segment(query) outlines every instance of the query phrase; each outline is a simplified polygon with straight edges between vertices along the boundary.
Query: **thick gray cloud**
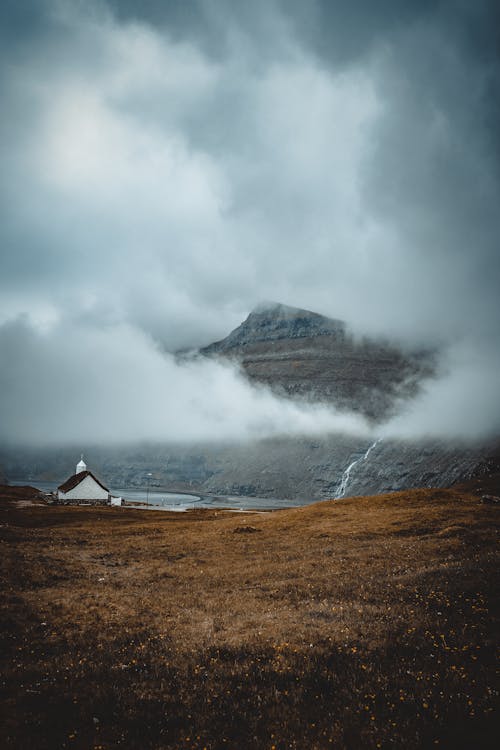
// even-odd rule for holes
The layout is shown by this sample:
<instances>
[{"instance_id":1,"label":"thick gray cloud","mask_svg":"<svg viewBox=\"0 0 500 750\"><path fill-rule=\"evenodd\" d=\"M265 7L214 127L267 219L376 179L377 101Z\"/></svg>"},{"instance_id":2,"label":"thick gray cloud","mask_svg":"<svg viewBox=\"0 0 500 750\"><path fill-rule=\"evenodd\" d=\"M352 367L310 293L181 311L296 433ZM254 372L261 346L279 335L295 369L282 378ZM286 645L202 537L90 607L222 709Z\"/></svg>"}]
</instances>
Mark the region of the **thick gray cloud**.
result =
<instances>
[{"instance_id":1,"label":"thick gray cloud","mask_svg":"<svg viewBox=\"0 0 500 750\"><path fill-rule=\"evenodd\" d=\"M164 353L139 329L124 324L95 327L91 324L56 325L47 333L35 332L26 320L19 319L0 328L0 345L4 358L0 374L0 408L3 419L3 438L14 444L63 444L78 440L89 443L120 443L152 440L181 442L192 441L233 441L237 439L257 439L264 436L317 434L336 431L361 435L369 432L368 425L359 417L336 413L318 405L297 404L274 397L267 389L251 387L233 366L205 360L194 360L181 365L170 355Z\"/></svg>"},{"instance_id":2,"label":"thick gray cloud","mask_svg":"<svg viewBox=\"0 0 500 750\"><path fill-rule=\"evenodd\" d=\"M359 332L392 334L407 342L438 342L448 349L456 384L449 392L466 394L474 410L474 392L496 394L499 342L500 223L498 14L494 2L284 2L161 2L44 0L1 4L1 90L4 114L0 128L3 174L0 196L0 323L7 338L20 315L40 347L57 339L59 351L84 328L88 351L92 332L120 360L114 340L142 353L148 341L155 362L155 342L170 350L207 343L228 333L260 299L274 299L348 320ZM184 377L173 365L164 376L167 388L178 389ZM498 425L498 399L476 431ZM27 348L15 347L10 356L31 358L32 344L19 333ZM55 407L61 389L44 398ZM5 430L17 429L14 409ZM28 423L17 436L30 436Z\"/></svg>"}]
</instances>

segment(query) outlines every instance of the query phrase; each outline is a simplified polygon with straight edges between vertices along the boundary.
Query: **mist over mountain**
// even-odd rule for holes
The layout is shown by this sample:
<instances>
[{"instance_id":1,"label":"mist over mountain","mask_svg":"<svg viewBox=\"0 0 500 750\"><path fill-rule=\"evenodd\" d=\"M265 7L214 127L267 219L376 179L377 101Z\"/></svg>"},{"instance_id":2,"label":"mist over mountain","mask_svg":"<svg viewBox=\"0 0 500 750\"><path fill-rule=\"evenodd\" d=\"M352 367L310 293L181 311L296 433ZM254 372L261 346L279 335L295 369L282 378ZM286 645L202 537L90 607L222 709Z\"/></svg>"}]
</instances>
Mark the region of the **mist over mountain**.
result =
<instances>
[{"instance_id":1,"label":"mist over mountain","mask_svg":"<svg viewBox=\"0 0 500 750\"><path fill-rule=\"evenodd\" d=\"M61 482L66 476L75 456L83 449L97 471L115 488L151 487L212 494L273 497L296 502L306 502L349 494L369 494L422 486L447 486L481 472L490 455L498 455L496 441L420 435L416 430L410 439L401 439L392 425L405 418L405 409L417 409L425 388L440 383L438 351L409 349L381 339L353 336L345 322L277 303L265 303L254 309L245 320L224 338L197 351L181 352L175 362L166 352L158 355L171 384L173 378L190 377L186 390L173 392L169 408L176 402L177 420L171 427L169 442L148 439L140 444L129 438L121 448L107 438L98 444L88 435L78 446L29 448L17 446L0 448L0 463L10 478ZM185 421L194 418L203 403L211 403L212 411L206 424L210 435L203 441L188 438ZM206 384L203 400L192 403L194 385L209 374L217 389ZM235 418L218 436L210 425L217 425L218 408ZM254 434L243 432L242 418L258 426Z\"/></svg>"},{"instance_id":2,"label":"mist over mountain","mask_svg":"<svg viewBox=\"0 0 500 750\"><path fill-rule=\"evenodd\" d=\"M251 381L265 384L278 394L331 404L337 409L361 414L373 422L380 422L396 413L402 402L417 395L423 381L436 374L437 353L430 350L405 350L384 340L366 337L356 338L343 321L331 319L313 312L275 303L264 303L256 307L241 325L232 331L227 337L199 350L204 355L228 358L239 363Z\"/></svg>"}]
</instances>

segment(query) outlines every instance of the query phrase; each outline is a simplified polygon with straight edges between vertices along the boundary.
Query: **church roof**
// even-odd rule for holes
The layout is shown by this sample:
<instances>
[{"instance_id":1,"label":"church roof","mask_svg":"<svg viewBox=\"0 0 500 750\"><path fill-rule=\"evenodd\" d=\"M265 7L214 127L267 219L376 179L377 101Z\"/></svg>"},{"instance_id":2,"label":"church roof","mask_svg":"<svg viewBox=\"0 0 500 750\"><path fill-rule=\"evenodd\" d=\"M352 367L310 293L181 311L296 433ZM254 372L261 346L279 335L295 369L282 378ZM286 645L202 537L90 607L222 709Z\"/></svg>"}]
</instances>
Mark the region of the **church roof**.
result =
<instances>
[{"instance_id":1,"label":"church roof","mask_svg":"<svg viewBox=\"0 0 500 750\"><path fill-rule=\"evenodd\" d=\"M59 490L63 492L68 492L74 488L79 484L88 476L89 476L103 489L108 492L109 492L108 488L103 485L92 473L91 471L87 470L73 475L68 480L58 487L58 491Z\"/></svg>"}]
</instances>

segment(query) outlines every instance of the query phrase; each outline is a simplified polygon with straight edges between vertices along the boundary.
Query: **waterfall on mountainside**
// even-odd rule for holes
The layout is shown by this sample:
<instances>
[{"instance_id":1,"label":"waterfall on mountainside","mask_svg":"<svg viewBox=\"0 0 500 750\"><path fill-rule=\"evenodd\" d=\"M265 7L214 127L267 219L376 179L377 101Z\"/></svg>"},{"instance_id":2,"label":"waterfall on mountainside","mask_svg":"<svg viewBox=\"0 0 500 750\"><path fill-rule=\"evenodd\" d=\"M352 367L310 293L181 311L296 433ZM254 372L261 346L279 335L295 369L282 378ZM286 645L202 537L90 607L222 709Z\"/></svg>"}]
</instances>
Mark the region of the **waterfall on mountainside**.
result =
<instances>
[{"instance_id":1,"label":"waterfall on mountainside","mask_svg":"<svg viewBox=\"0 0 500 750\"><path fill-rule=\"evenodd\" d=\"M335 499L337 499L345 496L346 489L350 479L352 471L358 463L363 462L367 460L372 450L381 442L382 438L375 441L367 450L364 455L357 459L352 462L343 473L341 481L335 495Z\"/></svg>"}]
</instances>

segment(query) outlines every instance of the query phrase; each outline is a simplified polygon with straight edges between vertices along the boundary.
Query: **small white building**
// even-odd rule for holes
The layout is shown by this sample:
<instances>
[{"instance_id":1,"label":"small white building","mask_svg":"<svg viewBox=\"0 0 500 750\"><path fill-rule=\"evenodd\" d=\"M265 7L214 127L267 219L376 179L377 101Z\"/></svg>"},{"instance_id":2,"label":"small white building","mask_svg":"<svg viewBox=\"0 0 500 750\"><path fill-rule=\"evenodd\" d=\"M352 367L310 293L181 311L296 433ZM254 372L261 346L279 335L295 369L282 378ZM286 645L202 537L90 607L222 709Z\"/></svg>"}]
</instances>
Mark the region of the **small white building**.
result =
<instances>
[{"instance_id":1,"label":"small white building","mask_svg":"<svg viewBox=\"0 0 500 750\"><path fill-rule=\"evenodd\" d=\"M109 490L88 470L82 458L76 467L76 473L59 486L57 490L57 496L59 501L103 503L109 502L110 498Z\"/></svg>"}]
</instances>

